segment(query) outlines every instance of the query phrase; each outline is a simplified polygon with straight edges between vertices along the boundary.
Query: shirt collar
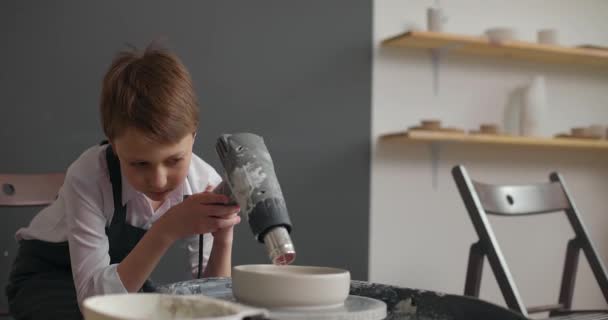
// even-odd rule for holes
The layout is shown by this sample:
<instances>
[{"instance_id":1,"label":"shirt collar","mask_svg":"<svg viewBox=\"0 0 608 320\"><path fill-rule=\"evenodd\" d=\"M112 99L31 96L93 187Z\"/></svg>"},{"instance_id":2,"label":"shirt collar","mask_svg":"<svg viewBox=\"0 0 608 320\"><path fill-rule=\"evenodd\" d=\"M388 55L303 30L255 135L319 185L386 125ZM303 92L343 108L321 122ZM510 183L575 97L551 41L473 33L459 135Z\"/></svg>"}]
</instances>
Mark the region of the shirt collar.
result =
<instances>
[{"instance_id":1,"label":"shirt collar","mask_svg":"<svg viewBox=\"0 0 608 320\"><path fill-rule=\"evenodd\" d=\"M125 176L121 172L122 192L122 205L125 205L136 196L144 196L144 194L138 191L126 180ZM169 193L168 199L173 203L178 203L182 201L185 195L192 194L188 181L190 179L185 179L183 183Z\"/></svg>"}]
</instances>

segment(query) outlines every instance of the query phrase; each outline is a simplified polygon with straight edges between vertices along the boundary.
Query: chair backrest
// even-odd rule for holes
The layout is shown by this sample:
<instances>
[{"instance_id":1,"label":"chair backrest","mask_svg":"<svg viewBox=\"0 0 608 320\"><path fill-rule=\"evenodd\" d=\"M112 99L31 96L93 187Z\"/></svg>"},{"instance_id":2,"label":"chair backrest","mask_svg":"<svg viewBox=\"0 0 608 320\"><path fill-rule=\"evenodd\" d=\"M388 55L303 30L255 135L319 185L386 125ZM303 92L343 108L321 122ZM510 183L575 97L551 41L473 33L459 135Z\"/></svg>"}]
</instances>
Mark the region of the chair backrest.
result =
<instances>
[{"instance_id":1,"label":"chair backrest","mask_svg":"<svg viewBox=\"0 0 608 320\"><path fill-rule=\"evenodd\" d=\"M57 197L59 190L64 183L65 173L29 174L6 174L0 173L0 207L9 207L44 206L53 202ZM0 318L4 318L10 316L9 312L0 307Z\"/></svg>"},{"instance_id":2,"label":"chair backrest","mask_svg":"<svg viewBox=\"0 0 608 320\"><path fill-rule=\"evenodd\" d=\"M473 181L474 188L478 195L482 207L486 213L500 215L525 215L554 212L563 211L570 208L570 204L559 182L553 182L540 184L528 185L507 186L486 184Z\"/></svg>"},{"instance_id":3,"label":"chair backrest","mask_svg":"<svg viewBox=\"0 0 608 320\"><path fill-rule=\"evenodd\" d=\"M59 190L63 183L65 175L64 173L50 173L46 174L0 174L0 206L38 206L50 204L56 199Z\"/></svg>"},{"instance_id":4,"label":"chair backrest","mask_svg":"<svg viewBox=\"0 0 608 320\"><path fill-rule=\"evenodd\" d=\"M463 166L456 166L451 170L460 194L479 238L479 241L471 246L465 286L465 295L479 297L479 292L484 258L487 257L508 307L527 316L530 313L551 311L553 315L571 309L579 252L583 250L607 303L608 301L608 277L604 266L598 257L593 244L588 236L586 229L568 192L562 177L557 173L552 173L547 183L514 186L506 185L494 185L477 182L472 180ZM557 304L526 309L523 303L489 222L486 214L492 214L515 217L524 215L548 213L550 212L565 212L575 234L574 238L570 240L567 249L559 300Z\"/></svg>"}]
</instances>

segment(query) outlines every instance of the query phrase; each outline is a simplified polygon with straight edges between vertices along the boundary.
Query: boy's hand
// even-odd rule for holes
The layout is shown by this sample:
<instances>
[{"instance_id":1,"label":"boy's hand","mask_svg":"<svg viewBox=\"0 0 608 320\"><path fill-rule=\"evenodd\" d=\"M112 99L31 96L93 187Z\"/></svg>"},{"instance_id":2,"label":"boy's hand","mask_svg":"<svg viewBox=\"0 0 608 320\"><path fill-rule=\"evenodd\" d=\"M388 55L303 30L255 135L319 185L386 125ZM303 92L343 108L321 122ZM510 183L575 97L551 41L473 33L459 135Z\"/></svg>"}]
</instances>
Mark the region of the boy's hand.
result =
<instances>
[{"instance_id":1,"label":"boy's hand","mask_svg":"<svg viewBox=\"0 0 608 320\"><path fill-rule=\"evenodd\" d=\"M232 244L234 226L239 223L240 223L241 219L237 212L229 218L236 218L237 222L233 225L225 228L222 228L212 233L214 239L213 242L216 245L227 245ZM212 192L214 188L209 185L205 190L205 192Z\"/></svg>"},{"instance_id":2,"label":"boy's hand","mask_svg":"<svg viewBox=\"0 0 608 320\"><path fill-rule=\"evenodd\" d=\"M161 229L169 241L173 242L179 239L198 234L202 234L211 232L215 235L220 229L230 229L218 233L219 241L227 240L223 238L228 238L232 239L232 227L241 221L237 214L240 209L238 205L228 205L230 199L226 196L213 193L206 190L205 192L194 194L185 199L183 202L173 207L154 224L156 227Z\"/></svg>"}]
</instances>

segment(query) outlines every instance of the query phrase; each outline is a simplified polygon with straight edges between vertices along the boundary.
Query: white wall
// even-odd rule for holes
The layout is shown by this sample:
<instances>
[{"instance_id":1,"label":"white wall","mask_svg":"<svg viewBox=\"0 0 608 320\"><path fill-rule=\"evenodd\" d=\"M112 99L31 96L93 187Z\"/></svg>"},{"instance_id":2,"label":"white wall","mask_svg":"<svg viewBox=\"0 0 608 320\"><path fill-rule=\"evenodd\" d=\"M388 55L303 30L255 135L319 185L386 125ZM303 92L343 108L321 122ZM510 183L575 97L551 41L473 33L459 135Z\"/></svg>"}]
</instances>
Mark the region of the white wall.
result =
<instances>
[{"instance_id":1,"label":"white wall","mask_svg":"<svg viewBox=\"0 0 608 320\"><path fill-rule=\"evenodd\" d=\"M439 96L433 96L430 57L427 51L404 48L379 48L380 40L401 33L411 22L425 28L425 9L435 1L413 0L374 0L374 37L372 142L373 146L370 236L370 281L462 294L469 246L477 238L450 174L452 165L465 164L475 179L499 183L522 183L546 180L549 172L556 170L563 174L604 262L608 265L608 152L495 146L441 145L437 189L432 186L430 147L424 144L377 143L380 134L402 130L424 118L438 118L450 125L471 129L483 122L501 122L509 91L526 83L536 73L546 77L550 113L547 118L547 129L553 134L573 126L597 123L608 124L608 69L534 63L501 59L451 55L441 64ZM559 29L561 43L568 45L591 43L608 45L608 1L600 0L453 0L440 2L449 17L446 27L449 32L475 35L492 26L512 26L518 28L523 39L534 40L537 29L551 27ZM525 303L530 306L557 302L566 242L573 234L566 219L561 214L512 220L491 219ZM606 307L605 302L584 259L582 257L575 295L575 307ZM505 305L486 262L481 293L482 298Z\"/></svg>"}]
</instances>

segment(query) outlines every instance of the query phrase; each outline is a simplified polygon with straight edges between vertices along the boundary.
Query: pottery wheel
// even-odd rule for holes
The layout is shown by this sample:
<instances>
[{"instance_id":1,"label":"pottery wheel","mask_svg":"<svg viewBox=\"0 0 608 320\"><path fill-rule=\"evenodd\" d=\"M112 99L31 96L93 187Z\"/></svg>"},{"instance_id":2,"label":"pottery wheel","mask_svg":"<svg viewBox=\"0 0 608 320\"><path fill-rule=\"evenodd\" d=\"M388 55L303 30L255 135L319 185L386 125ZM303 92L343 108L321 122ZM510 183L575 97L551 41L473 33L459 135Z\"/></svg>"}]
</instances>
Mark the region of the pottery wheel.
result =
<instances>
[{"instance_id":1,"label":"pottery wheel","mask_svg":"<svg viewBox=\"0 0 608 320\"><path fill-rule=\"evenodd\" d=\"M366 320L376 320L383 319L387 316L386 309L386 304L379 300L360 296L350 295L342 306L335 307L315 308L310 308L294 310L269 309L269 315L271 319L302 320L306 319L327 320L349 320L353 319Z\"/></svg>"},{"instance_id":2,"label":"pottery wheel","mask_svg":"<svg viewBox=\"0 0 608 320\"><path fill-rule=\"evenodd\" d=\"M344 305L333 307L310 308L294 309L268 309L270 319L275 319L298 320L304 319L319 320L377 320L384 319L387 315L387 307L385 303L379 300L355 295L350 295L346 300ZM226 300L238 303L232 293L232 285L230 279L224 278L201 279L172 284L168 286L159 288L159 292L174 294L201 294L215 298Z\"/></svg>"}]
</instances>

